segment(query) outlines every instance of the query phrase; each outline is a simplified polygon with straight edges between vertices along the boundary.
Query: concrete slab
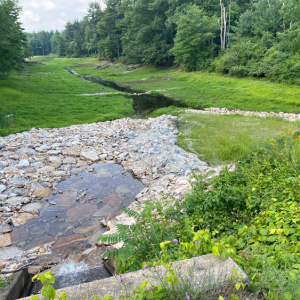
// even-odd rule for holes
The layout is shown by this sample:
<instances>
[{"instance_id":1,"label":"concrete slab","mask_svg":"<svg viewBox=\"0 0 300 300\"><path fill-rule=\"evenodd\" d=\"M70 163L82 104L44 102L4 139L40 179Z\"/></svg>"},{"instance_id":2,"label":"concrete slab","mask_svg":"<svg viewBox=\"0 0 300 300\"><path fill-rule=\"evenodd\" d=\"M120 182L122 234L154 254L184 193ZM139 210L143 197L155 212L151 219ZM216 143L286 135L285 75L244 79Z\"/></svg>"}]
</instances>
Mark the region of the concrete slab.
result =
<instances>
[{"instance_id":1,"label":"concrete slab","mask_svg":"<svg viewBox=\"0 0 300 300\"><path fill-rule=\"evenodd\" d=\"M29 275L27 271L27 269L16 272L16 273L13 274L13 278L11 282L0 291L0 300L14 300L27 294L27 284L29 281Z\"/></svg>"},{"instance_id":2,"label":"concrete slab","mask_svg":"<svg viewBox=\"0 0 300 300\"><path fill-rule=\"evenodd\" d=\"M65 288L71 286L75 286L81 284L87 283L95 280L95 278L101 279L105 278L109 278L110 276L104 267L104 266L100 267L99 267L79 272L70 273L66 275L63 275L55 276L55 284L52 286L56 289L60 289ZM42 284L39 282L34 285L32 292L33 294L37 294L40 290L42 288Z\"/></svg>"},{"instance_id":3,"label":"concrete slab","mask_svg":"<svg viewBox=\"0 0 300 300\"><path fill-rule=\"evenodd\" d=\"M146 280L151 282L154 285L159 285L159 278L164 278L166 269L162 266L145 269L121 275L124 279L122 283L120 280L120 276L116 276L109 278L95 281L88 283L57 290L57 295L63 291L67 292L67 300L90 299L92 295L97 295L101 297L105 295L109 295L116 299L121 295L125 295ZM238 274L240 274L244 283L247 279L247 276L231 258L223 261L211 254L180 261L174 262L173 267L176 275L181 278L190 276L197 286L208 282L211 287L215 284L220 284L226 279L225 274L230 275L233 270L236 269ZM38 299L42 299L40 295ZM26 300L30 298L22 298Z\"/></svg>"}]
</instances>

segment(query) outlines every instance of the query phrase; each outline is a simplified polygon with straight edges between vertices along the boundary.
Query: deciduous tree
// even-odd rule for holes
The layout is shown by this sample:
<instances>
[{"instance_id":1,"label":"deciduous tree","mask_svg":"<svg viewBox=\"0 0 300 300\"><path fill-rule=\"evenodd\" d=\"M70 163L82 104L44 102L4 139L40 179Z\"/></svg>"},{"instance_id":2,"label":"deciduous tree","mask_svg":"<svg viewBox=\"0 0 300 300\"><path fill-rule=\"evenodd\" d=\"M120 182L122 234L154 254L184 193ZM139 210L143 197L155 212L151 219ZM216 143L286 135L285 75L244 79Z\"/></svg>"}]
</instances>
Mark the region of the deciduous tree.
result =
<instances>
[{"instance_id":1,"label":"deciduous tree","mask_svg":"<svg viewBox=\"0 0 300 300\"><path fill-rule=\"evenodd\" d=\"M18 69L22 63L24 59L25 53L24 49L27 48L26 37L21 26L21 24L18 20L20 11L17 0L0 0L0 62L0 75L4 75L7 74L13 70Z\"/></svg>"},{"instance_id":2,"label":"deciduous tree","mask_svg":"<svg viewBox=\"0 0 300 300\"><path fill-rule=\"evenodd\" d=\"M200 9L195 5L191 5L180 17L178 21L178 26L174 46L172 50L175 56L175 61L184 65L188 71L198 69L204 66L209 58L212 56L215 45L213 41L217 34L218 26L218 21L216 17L209 17Z\"/></svg>"}]
</instances>

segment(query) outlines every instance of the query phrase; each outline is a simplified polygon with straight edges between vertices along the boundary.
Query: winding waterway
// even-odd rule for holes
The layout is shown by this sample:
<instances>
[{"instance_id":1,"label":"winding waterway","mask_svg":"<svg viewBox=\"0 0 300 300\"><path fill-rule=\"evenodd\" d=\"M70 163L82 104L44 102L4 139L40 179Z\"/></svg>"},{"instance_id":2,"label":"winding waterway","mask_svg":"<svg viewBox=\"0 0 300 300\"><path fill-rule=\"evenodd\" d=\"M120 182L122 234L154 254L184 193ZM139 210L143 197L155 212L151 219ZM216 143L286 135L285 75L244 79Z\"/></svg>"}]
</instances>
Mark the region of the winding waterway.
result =
<instances>
[{"instance_id":1,"label":"winding waterway","mask_svg":"<svg viewBox=\"0 0 300 300\"><path fill-rule=\"evenodd\" d=\"M173 106L180 107L189 107L181 101L175 100L165 96L164 95L147 93L127 87L120 85L113 81L106 80L100 77L88 75L80 77L84 80L102 85L121 92L128 93L124 96L131 98L133 101L132 105L135 112L131 117L138 117L142 118L146 116L157 109L165 107ZM70 73L74 75L81 76L77 72L73 70L65 69Z\"/></svg>"}]
</instances>

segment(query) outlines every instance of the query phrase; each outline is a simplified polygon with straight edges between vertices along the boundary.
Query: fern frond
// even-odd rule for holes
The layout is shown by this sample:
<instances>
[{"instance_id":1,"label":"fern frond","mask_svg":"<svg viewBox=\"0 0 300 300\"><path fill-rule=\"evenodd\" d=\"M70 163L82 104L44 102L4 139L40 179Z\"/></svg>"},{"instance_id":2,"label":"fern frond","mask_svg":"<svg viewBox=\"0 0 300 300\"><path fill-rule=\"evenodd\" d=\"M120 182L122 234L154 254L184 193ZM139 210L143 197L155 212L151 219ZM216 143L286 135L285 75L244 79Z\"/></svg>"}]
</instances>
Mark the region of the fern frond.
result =
<instances>
[{"instance_id":1,"label":"fern frond","mask_svg":"<svg viewBox=\"0 0 300 300\"><path fill-rule=\"evenodd\" d=\"M118 243L122 241L122 237L121 237L120 233L112 233L114 234L102 235L97 239L97 242L100 242L98 241L105 243L111 244L112 243Z\"/></svg>"},{"instance_id":2,"label":"fern frond","mask_svg":"<svg viewBox=\"0 0 300 300\"><path fill-rule=\"evenodd\" d=\"M110 250L106 252L103 254L102 255L103 258L114 258L118 256L119 249L113 249L111 250Z\"/></svg>"},{"instance_id":3,"label":"fern frond","mask_svg":"<svg viewBox=\"0 0 300 300\"><path fill-rule=\"evenodd\" d=\"M129 216L135 218L137 218L141 215L140 214L134 211L127 208L121 207L118 208Z\"/></svg>"},{"instance_id":4,"label":"fern frond","mask_svg":"<svg viewBox=\"0 0 300 300\"><path fill-rule=\"evenodd\" d=\"M131 246L131 245L128 245L124 246L119 249L112 249L106 252L102 255L102 257L113 258L117 259L119 261L126 262L129 258L134 256L134 247Z\"/></svg>"},{"instance_id":5,"label":"fern frond","mask_svg":"<svg viewBox=\"0 0 300 300\"><path fill-rule=\"evenodd\" d=\"M130 232L132 232L132 227L133 227L132 225L116 224L116 229L117 227L118 232L120 235L121 236L125 238L128 234Z\"/></svg>"},{"instance_id":6,"label":"fern frond","mask_svg":"<svg viewBox=\"0 0 300 300\"><path fill-rule=\"evenodd\" d=\"M125 245L121 248L117 250L119 250L115 257L120 261L125 262L131 257L133 257L135 255L134 251L134 247L133 247L130 245Z\"/></svg>"}]
</instances>

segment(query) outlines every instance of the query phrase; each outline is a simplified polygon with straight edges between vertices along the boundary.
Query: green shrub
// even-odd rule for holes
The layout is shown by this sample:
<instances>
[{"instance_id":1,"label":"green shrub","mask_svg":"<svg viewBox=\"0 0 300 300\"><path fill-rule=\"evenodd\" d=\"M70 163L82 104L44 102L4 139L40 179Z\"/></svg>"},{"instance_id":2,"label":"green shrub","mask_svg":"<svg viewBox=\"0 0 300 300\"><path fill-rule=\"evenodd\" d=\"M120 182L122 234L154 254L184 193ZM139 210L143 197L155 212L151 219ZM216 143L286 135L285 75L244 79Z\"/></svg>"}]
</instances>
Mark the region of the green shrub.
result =
<instances>
[{"instance_id":1,"label":"green shrub","mask_svg":"<svg viewBox=\"0 0 300 300\"><path fill-rule=\"evenodd\" d=\"M269 143L246 156L236 164L236 169L232 172L224 167L219 176L211 177L196 177L191 193L183 199L173 202L170 206L165 206L160 203L146 205L146 209L138 216L136 224L129 230L130 234L124 240L126 246L131 243L131 260L129 268L123 263L122 270L141 267L146 263L150 266L160 264L164 261L174 261L208 253L219 254L223 260L229 256L242 266L249 276L249 289L262 293L270 299L300 299L300 259L299 255L300 245L300 134L296 132L283 135L276 139L272 139ZM123 261L116 255L117 262Z\"/></svg>"}]
</instances>

